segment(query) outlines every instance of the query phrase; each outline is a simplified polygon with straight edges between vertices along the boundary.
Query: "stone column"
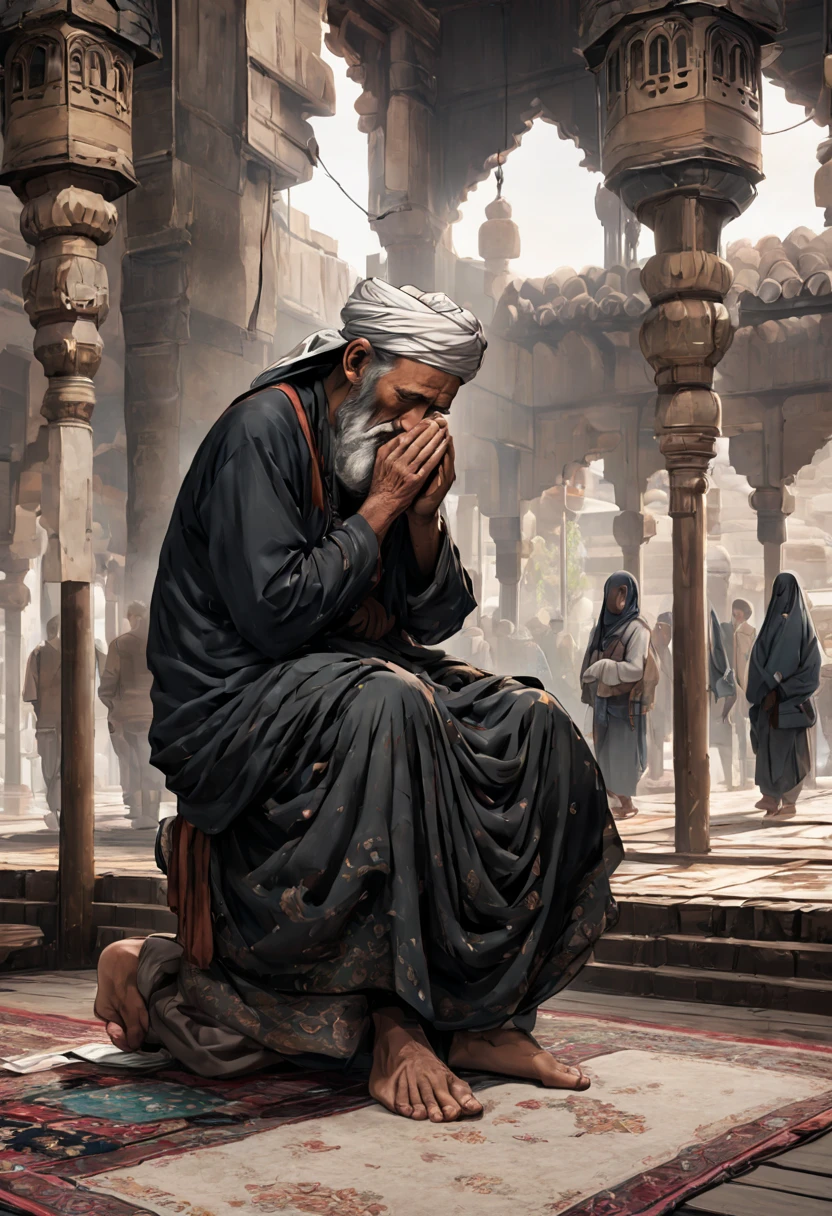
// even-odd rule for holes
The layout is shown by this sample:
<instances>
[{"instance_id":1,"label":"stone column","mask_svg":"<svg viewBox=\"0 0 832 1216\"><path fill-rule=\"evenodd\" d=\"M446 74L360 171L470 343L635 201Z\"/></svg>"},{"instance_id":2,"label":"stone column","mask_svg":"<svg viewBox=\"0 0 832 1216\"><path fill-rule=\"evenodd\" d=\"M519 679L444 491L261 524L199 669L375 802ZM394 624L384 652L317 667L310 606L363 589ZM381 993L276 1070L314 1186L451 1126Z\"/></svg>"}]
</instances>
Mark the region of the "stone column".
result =
<instances>
[{"instance_id":1,"label":"stone column","mask_svg":"<svg viewBox=\"0 0 832 1216\"><path fill-rule=\"evenodd\" d=\"M783 24L776 2L756 16L742 0L696 5L672 4L658 12L645 12L641 0L583 0L583 48L589 66L598 73L602 122L602 163L607 185L655 236L656 252L642 271L642 284L652 303L641 330L641 349L654 370L658 391L656 431L670 477L670 513L673 519L674 741L677 852L703 854L709 850L709 794L705 555L705 498L708 466L714 455L721 424L721 403L713 388L714 368L729 346L733 329L723 301L732 281L731 268L718 254L723 225L749 205L761 176L760 44L771 40Z\"/></svg>"},{"instance_id":2,"label":"stone column","mask_svg":"<svg viewBox=\"0 0 832 1216\"><path fill-rule=\"evenodd\" d=\"M498 471L498 484L500 513L489 517L489 528L496 550L496 572L500 587L500 609L501 619L507 619L518 625L519 595L519 584L521 573L522 534L519 491L519 449L497 443Z\"/></svg>"},{"instance_id":3,"label":"stone column","mask_svg":"<svg viewBox=\"0 0 832 1216\"><path fill-rule=\"evenodd\" d=\"M492 516L489 520L489 530L496 547L496 573L500 586L499 603L501 619L510 620L513 624L518 625L519 593L519 583L521 572L521 520L518 516Z\"/></svg>"},{"instance_id":4,"label":"stone column","mask_svg":"<svg viewBox=\"0 0 832 1216\"><path fill-rule=\"evenodd\" d=\"M782 555L782 547L787 538L787 518L793 512L795 504L793 497L783 484L774 486L766 486L755 488L748 501L757 514L757 537L763 547L764 557L764 597L766 604L770 596L774 580L781 571Z\"/></svg>"},{"instance_id":5,"label":"stone column","mask_svg":"<svg viewBox=\"0 0 832 1216\"><path fill-rule=\"evenodd\" d=\"M441 289L442 271L437 265L438 251L451 218L437 204L437 159L439 150L434 111L437 89L433 51L410 31L395 25L389 35L387 51L386 104L381 127L370 134L370 208L376 215L400 206L407 206L372 223L388 258L387 279L395 285L413 284L426 291Z\"/></svg>"},{"instance_id":6,"label":"stone column","mask_svg":"<svg viewBox=\"0 0 832 1216\"><path fill-rule=\"evenodd\" d=\"M475 536L475 515L477 507L477 494L460 494L457 501L456 524L456 532L455 539L463 564L469 572L474 569L477 559L474 542Z\"/></svg>"},{"instance_id":7,"label":"stone column","mask_svg":"<svg viewBox=\"0 0 832 1216\"><path fill-rule=\"evenodd\" d=\"M49 452L44 489L43 518L48 535L44 579L61 583L62 697L61 816L59 870L59 956L64 967L87 965L92 954L94 717L93 712L93 644L91 610L92 548L92 414L95 402L93 379L103 357L99 326L108 312L107 274L97 257L97 248L111 238L118 218L113 200L136 184L131 161L131 105L134 58L158 53L153 0L124 0L117 6L99 5L78 17L71 2L44 6L24 0L12 0L0 16L0 41L5 58L6 90L4 159L0 178L22 200L21 232L34 251L23 281L25 308L35 329L34 350L49 380L42 411L49 424Z\"/></svg>"},{"instance_id":8,"label":"stone column","mask_svg":"<svg viewBox=\"0 0 832 1216\"><path fill-rule=\"evenodd\" d=\"M654 517L648 512L625 510L613 518L613 536L622 549L622 568L631 574L637 581L640 589L643 589L643 547L656 533L656 525Z\"/></svg>"},{"instance_id":9,"label":"stone column","mask_svg":"<svg viewBox=\"0 0 832 1216\"><path fill-rule=\"evenodd\" d=\"M30 601L30 593L24 582L29 566L28 560L15 557L5 545L0 548L0 567L6 576L0 584L0 605L4 612L5 642L4 666L5 698L5 771L3 795L3 810L8 814L18 814L27 807L30 800L30 790L21 781L21 674L23 657L21 647L21 616Z\"/></svg>"}]
</instances>

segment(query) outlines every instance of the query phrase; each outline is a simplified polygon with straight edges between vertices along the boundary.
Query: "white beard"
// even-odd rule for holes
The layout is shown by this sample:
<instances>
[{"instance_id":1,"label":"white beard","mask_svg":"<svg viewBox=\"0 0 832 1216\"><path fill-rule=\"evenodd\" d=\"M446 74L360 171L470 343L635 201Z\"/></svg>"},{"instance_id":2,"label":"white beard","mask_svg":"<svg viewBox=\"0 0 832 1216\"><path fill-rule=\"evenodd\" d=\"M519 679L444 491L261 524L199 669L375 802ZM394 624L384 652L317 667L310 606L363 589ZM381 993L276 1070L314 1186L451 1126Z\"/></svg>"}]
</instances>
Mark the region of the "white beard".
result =
<instances>
[{"instance_id":1,"label":"white beard","mask_svg":"<svg viewBox=\"0 0 832 1216\"><path fill-rule=\"evenodd\" d=\"M390 370L384 363L378 363L368 370L360 387L352 391L336 411L334 430L335 471L340 481L349 492L357 496L366 496L371 484L378 448L399 432L394 422L370 425L376 410L376 388L379 379Z\"/></svg>"}]
</instances>

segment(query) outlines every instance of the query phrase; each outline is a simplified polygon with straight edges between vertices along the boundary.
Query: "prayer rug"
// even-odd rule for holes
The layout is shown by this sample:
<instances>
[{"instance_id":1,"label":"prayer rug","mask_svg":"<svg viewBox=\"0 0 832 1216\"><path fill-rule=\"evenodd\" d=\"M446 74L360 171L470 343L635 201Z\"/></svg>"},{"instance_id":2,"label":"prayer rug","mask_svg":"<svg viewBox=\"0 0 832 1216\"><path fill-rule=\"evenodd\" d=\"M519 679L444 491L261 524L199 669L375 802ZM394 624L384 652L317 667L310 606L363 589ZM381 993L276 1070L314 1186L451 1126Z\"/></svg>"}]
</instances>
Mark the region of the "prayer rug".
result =
<instances>
[{"instance_id":1,"label":"prayer rug","mask_svg":"<svg viewBox=\"0 0 832 1216\"><path fill-rule=\"evenodd\" d=\"M740 1168L832 1126L832 1049L667 1029L620 1019L541 1012L536 1034L543 1045L564 1061L582 1064L594 1081L590 1091L578 1094L499 1080L479 1093L486 1111L480 1120L439 1126L400 1119L368 1101L364 1082L347 1073L274 1072L232 1082L208 1082L174 1070L119 1078L87 1065L71 1065L53 1073L0 1078L0 1201L40 1216L170 1216L308 1216L433 1216L441 1207L458 1216L504 1216L510 1210L540 1216L658 1216ZM0 1042L9 1022L0 1017Z\"/></svg>"}]
</instances>

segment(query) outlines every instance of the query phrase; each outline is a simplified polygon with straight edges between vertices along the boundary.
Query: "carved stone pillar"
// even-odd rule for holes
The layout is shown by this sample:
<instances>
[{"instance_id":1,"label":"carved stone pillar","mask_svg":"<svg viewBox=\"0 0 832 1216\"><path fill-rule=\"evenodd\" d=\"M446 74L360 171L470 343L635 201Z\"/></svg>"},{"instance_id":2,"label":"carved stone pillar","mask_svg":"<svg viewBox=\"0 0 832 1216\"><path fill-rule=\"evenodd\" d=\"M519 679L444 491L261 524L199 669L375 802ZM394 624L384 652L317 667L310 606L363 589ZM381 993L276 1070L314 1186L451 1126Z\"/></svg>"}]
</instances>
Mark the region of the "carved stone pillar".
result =
<instances>
[{"instance_id":1,"label":"carved stone pillar","mask_svg":"<svg viewBox=\"0 0 832 1216\"><path fill-rule=\"evenodd\" d=\"M387 280L395 285L413 284L427 291L439 289L442 275L437 266L438 251L451 218L436 204L438 143L434 113L437 90L433 52L427 44L399 25L389 33L386 60L386 106L381 127L370 134L370 207L377 215L397 206L408 206L372 223L388 256Z\"/></svg>"},{"instance_id":2,"label":"carved stone pillar","mask_svg":"<svg viewBox=\"0 0 832 1216\"><path fill-rule=\"evenodd\" d=\"M492 516L489 520L489 530L496 547L496 572L500 587L499 601L500 617L517 625L518 621L519 595L519 584L521 573L521 559L522 537L520 515L514 516Z\"/></svg>"},{"instance_id":3,"label":"carved stone pillar","mask_svg":"<svg viewBox=\"0 0 832 1216\"><path fill-rule=\"evenodd\" d=\"M622 568L635 577L641 589L643 587L643 547L656 533L656 525L654 517L648 512L623 511L613 518L613 536L622 549Z\"/></svg>"},{"instance_id":4,"label":"carved stone pillar","mask_svg":"<svg viewBox=\"0 0 832 1216\"><path fill-rule=\"evenodd\" d=\"M519 449L502 444L497 444L498 488L499 513L489 517L489 530L496 547L496 573L500 588L500 617L518 625L519 597L519 584L521 573L522 532L519 490L519 472L520 456Z\"/></svg>"},{"instance_id":5,"label":"carved stone pillar","mask_svg":"<svg viewBox=\"0 0 832 1216\"><path fill-rule=\"evenodd\" d=\"M817 150L817 157L820 167L816 172L814 182L815 205L824 209L824 227L832 227L832 125L830 125L829 136L820 143ZM827 25L824 35L825 39L823 62L823 74L824 86L815 108L815 121L832 124L832 52L832 26ZM824 13L829 12L824 5Z\"/></svg>"},{"instance_id":6,"label":"carved stone pillar","mask_svg":"<svg viewBox=\"0 0 832 1216\"><path fill-rule=\"evenodd\" d=\"M455 540L464 566L470 571L474 570L477 557L474 544L475 534L475 521L477 505L477 494L460 494L457 501L456 524L456 533Z\"/></svg>"},{"instance_id":7,"label":"carved stone pillar","mask_svg":"<svg viewBox=\"0 0 832 1216\"><path fill-rule=\"evenodd\" d=\"M722 227L750 203L761 175L760 45L771 40L783 23L776 2L758 13L742 0L692 6L680 3L649 12L641 0L585 0L583 11L584 52L590 67L598 73L602 122L602 164L607 184L636 216L654 230L656 253L642 270L642 283L653 305L641 328L641 348L654 370L658 392L656 432L670 476L670 513L673 519L674 739L677 851L700 854L709 851L709 795L705 556L705 501L707 471L721 426L721 403L712 386L714 370L733 338L730 318L723 301L732 281L731 268L718 256Z\"/></svg>"},{"instance_id":8,"label":"carved stone pillar","mask_svg":"<svg viewBox=\"0 0 832 1216\"><path fill-rule=\"evenodd\" d=\"M3 808L6 813L18 814L28 806L32 792L21 782L21 675L22 663L21 640L21 617L31 598L24 581L29 569L29 560L13 556L8 545L0 546L0 567L6 575L0 586L0 605L4 612L5 642L4 666L5 698L5 770L3 796Z\"/></svg>"},{"instance_id":9,"label":"carved stone pillar","mask_svg":"<svg viewBox=\"0 0 832 1216\"><path fill-rule=\"evenodd\" d=\"M748 501L757 514L757 536L764 549L764 599L767 604L774 580L781 571L782 547L787 538L787 518L794 510L794 498L783 484L775 486L766 486L755 488Z\"/></svg>"},{"instance_id":10,"label":"carved stone pillar","mask_svg":"<svg viewBox=\"0 0 832 1216\"><path fill-rule=\"evenodd\" d=\"M42 515L48 535L44 579L61 583L62 691L61 823L59 873L59 956L64 966L79 967L90 961L92 948L94 719L93 714L93 645L91 611L92 446L93 378L102 359L102 342L98 329L108 310L107 274L96 252L114 233L118 215L112 200L136 185L131 162L131 105L134 58L157 54L154 0L123 0L117 5L80 6L73 0L64 0L45 6L26 0L11 0L0 13L0 41L5 58L4 157L0 181L10 185L22 203L21 232L34 251L23 284L26 311L35 329L34 350L49 380L42 411L49 423L49 455Z\"/></svg>"}]
</instances>

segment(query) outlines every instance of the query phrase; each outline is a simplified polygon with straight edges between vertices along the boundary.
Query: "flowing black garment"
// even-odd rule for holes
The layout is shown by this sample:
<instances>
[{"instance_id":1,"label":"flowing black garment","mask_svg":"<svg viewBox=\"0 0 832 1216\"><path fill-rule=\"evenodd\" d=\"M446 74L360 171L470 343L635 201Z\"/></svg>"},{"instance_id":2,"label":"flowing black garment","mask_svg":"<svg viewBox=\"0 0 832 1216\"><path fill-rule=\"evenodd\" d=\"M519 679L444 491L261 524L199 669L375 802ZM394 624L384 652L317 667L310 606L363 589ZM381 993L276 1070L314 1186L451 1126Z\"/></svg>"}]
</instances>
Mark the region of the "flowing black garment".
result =
<instances>
[{"instance_id":1,"label":"flowing black garment","mask_svg":"<svg viewBox=\"0 0 832 1216\"><path fill-rule=\"evenodd\" d=\"M813 623L797 580L790 573L781 573L775 579L765 619L754 643L750 658L746 694L750 704L751 740L756 756L756 781L762 792L769 796L781 798L795 790L810 772L812 762L807 733L817 719L812 700L820 685L821 652Z\"/></svg>"},{"instance_id":2,"label":"flowing black garment","mask_svg":"<svg viewBox=\"0 0 832 1216\"><path fill-rule=\"evenodd\" d=\"M621 855L600 775L585 742L557 702L534 682L495 677L429 648L457 631L474 606L469 579L446 533L432 580L420 576L404 518L391 530L380 555L373 530L338 495L323 385L312 378L295 382L320 453L327 499L324 511L312 505L311 454L286 395L271 386L236 404L212 427L183 483L164 545L151 610L147 658L154 676L153 760L179 799L179 814L212 837L211 873L216 964L248 1008L263 1006L265 991L296 994L392 993L440 1030L491 1028L534 1008L572 978L615 913L608 880ZM352 636L346 624L371 590L397 624L381 643Z\"/></svg>"}]
</instances>

